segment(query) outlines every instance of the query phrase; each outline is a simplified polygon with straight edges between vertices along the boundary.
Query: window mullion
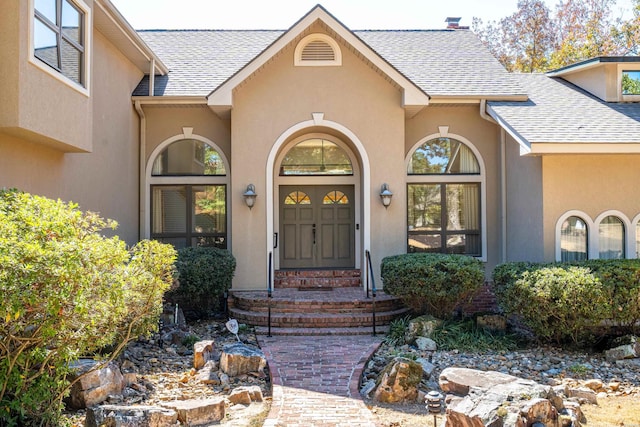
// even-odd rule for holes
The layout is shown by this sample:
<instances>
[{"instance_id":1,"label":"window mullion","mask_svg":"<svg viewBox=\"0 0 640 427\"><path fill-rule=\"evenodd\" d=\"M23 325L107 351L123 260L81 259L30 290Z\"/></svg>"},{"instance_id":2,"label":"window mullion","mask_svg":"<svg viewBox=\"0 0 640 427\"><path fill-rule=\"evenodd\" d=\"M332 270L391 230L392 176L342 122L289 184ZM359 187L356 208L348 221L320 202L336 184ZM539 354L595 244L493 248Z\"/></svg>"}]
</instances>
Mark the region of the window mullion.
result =
<instances>
[{"instance_id":1,"label":"window mullion","mask_svg":"<svg viewBox=\"0 0 640 427\"><path fill-rule=\"evenodd\" d=\"M57 65L59 70L62 70L62 0L56 0L56 28L57 50Z\"/></svg>"},{"instance_id":2,"label":"window mullion","mask_svg":"<svg viewBox=\"0 0 640 427\"><path fill-rule=\"evenodd\" d=\"M440 184L441 200L441 247L443 253L447 253L447 217L448 219L447 213L446 184L442 183Z\"/></svg>"}]
</instances>

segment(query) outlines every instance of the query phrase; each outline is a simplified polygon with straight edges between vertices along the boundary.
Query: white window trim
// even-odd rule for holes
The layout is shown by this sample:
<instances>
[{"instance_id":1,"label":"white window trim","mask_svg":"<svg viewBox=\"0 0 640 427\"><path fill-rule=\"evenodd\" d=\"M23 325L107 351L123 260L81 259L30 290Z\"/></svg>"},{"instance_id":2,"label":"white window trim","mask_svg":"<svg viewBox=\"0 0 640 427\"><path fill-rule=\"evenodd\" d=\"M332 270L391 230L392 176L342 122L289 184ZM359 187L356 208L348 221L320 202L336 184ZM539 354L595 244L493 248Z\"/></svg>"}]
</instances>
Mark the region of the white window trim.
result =
<instances>
[{"instance_id":1,"label":"white window trim","mask_svg":"<svg viewBox=\"0 0 640 427\"><path fill-rule=\"evenodd\" d=\"M593 250L591 259L599 259L599 245L600 241L599 234L599 226L603 219L609 216L614 216L618 218L623 222L624 230L624 240L625 259L630 258L631 252L630 254L631 245L630 241L631 227L631 221L622 212L615 210L607 210L598 215L594 221L594 235L597 230L597 235L593 236L590 246ZM635 240L635 234L634 232L633 240Z\"/></svg>"},{"instance_id":2,"label":"white window trim","mask_svg":"<svg viewBox=\"0 0 640 427\"><path fill-rule=\"evenodd\" d=\"M487 252L488 248L487 237L487 217L486 170L484 160L479 150L466 138L460 135L454 134L448 132L448 125L439 127L440 132L426 136L414 144L409 150L405 158L405 172L407 184L428 183L439 183L476 182L480 183L481 195L481 205L480 209L481 217L481 236L482 256L475 258L483 262L487 262ZM454 139L463 143L473 152L479 164L480 174L468 175L409 175L407 171L413 154L415 150L427 141L441 137ZM408 238L408 233L405 236L405 243ZM406 227L405 223L405 233L407 233Z\"/></svg>"},{"instance_id":3,"label":"white window trim","mask_svg":"<svg viewBox=\"0 0 640 427\"><path fill-rule=\"evenodd\" d=\"M66 85L87 97L90 97L91 75L91 69L90 71L92 45L91 40L93 25L91 9L88 5L81 0L70 0L84 13L84 18L83 22L84 28L84 51L83 58L84 86L73 80L65 76L60 72L52 68L41 60L35 57L34 34L35 0L29 0L29 63L33 65Z\"/></svg>"},{"instance_id":4,"label":"white window trim","mask_svg":"<svg viewBox=\"0 0 640 427\"><path fill-rule=\"evenodd\" d=\"M226 156L220 147L213 141L205 137L187 132L190 128L185 128L182 134L176 135L165 140L154 149L147 160L145 171L145 178L144 193L142 196L145 209L144 215L144 237L149 240L151 233L151 219L149 212L151 194L150 187L153 185L158 185L162 184L169 185L177 185L181 184L190 185L226 185L226 206L227 248L230 252L232 248L231 227L231 203L229 203L230 191L230 165ZM160 153L167 147L173 143L184 139L190 139L200 141L210 146L218 152L224 164L226 175L222 176L218 175L204 176L152 176L153 166L155 160Z\"/></svg>"},{"instance_id":5,"label":"white window trim","mask_svg":"<svg viewBox=\"0 0 640 427\"><path fill-rule=\"evenodd\" d=\"M617 84L618 100L622 102L640 102L640 95L635 94L633 95L622 95L622 81L623 71L640 71L640 64L626 63L622 64L618 64L617 71Z\"/></svg>"},{"instance_id":6,"label":"white window trim","mask_svg":"<svg viewBox=\"0 0 640 427\"><path fill-rule=\"evenodd\" d=\"M636 236L636 228L640 223L640 213L634 217L631 223L631 228L629 232L630 238L630 242L629 246L630 250L628 256L630 258L636 258L636 252L640 250L637 245Z\"/></svg>"},{"instance_id":7,"label":"white window trim","mask_svg":"<svg viewBox=\"0 0 640 427\"><path fill-rule=\"evenodd\" d=\"M322 33L313 33L300 40L296 46L294 53L294 66L342 66L342 56L340 46L334 39L327 35ZM325 42L331 46L335 56L335 60L325 61L320 60L308 61L303 61L301 58L302 53L307 44L315 40L319 40Z\"/></svg>"},{"instance_id":8,"label":"white window trim","mask_svg":"<svg viewBox=\"0 0 640 427\"><path fill-rule=\"evenodd\" d=\"M595 228L594 223L589 215L582 211L576 210L569 210L560 216L556 223L555 232L555 260L560 263L561 259L561 228L564 221L573 216L577 217L584 221L587 227L587 255L588 259L594 259L593 236ZM595 252L597 258L598 251ZM597 236L595 240L599 240Z\"/></svg>"}]
</instances>

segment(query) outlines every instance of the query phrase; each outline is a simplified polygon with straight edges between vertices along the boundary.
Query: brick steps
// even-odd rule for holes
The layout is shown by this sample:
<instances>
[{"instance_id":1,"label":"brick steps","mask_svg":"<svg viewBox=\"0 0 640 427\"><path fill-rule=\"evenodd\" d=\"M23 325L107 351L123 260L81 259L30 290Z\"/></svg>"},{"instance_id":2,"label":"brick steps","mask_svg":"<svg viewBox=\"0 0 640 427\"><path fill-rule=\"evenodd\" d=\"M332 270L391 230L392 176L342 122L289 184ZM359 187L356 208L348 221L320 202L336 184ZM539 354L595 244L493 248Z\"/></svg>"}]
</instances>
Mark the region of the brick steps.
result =
<instances>
[{"instance_id":1,"label":"brick steps","mask_svg":"<svg viewBox=\"0 0 640 427\"><path fill-rule=\"evenodd\" d=\"M341 336L364 335L373 335L373 329L371 325L366 327L334 328L290 328L272 327L271 331L271 335L278 336ZM389 330L389 325L376 325L376 334L381 336L387 334ZM268 335L268 328L264 326L256 326L254 332L258 335Z\"/></svg>"},{"instance_id":2,"label":"brick steps","mask_svg":"<svg viewBox=\"0 0 640 427\"><path fill-rule=\"evenodd\" d=\"M339 270L276 270L274 276L274 288L279 289L307 289L330 288L361 287L361 272L357 269L341 269Z\"/></svg>"},{"instance_id":3,"label":"brick steps","mask_svg":"<svg viewBox=\"0 0 640 427\"><path fill-rule=\"evenodd\" d=\"M372 333L373 317L373 297L367 298L362 288L347 287L345 288L335 288L331 291L303 291L287 288L273 290L273 298L268 299L266 291L232 291L229 300L229 315L240 322L259 327L257 333L261 334L268 324L268 307L271 306L271 319L272 335L359 335ZM403 306L399 299L379 291L375 300L376 312L376 330L385 331L384 327L396 318L406 315L409 310Z\"/></svg>"}]
</instances>

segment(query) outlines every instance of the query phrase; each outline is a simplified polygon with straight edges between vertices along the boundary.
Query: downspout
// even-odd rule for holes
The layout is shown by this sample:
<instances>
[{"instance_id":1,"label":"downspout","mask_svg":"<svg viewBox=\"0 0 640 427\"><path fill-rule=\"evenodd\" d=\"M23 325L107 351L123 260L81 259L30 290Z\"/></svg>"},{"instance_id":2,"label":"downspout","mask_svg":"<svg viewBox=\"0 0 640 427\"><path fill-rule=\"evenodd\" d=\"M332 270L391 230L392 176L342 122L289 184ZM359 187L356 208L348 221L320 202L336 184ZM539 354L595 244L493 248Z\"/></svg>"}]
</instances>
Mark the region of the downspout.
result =
<instances>
[{"instance_id":1,"label":"downspout","mask_svg":"<svg viewBox=\"0 0 640 427\"><path fill-rule=\"evenodd\" d=\"M142 108L140 101L135 101L134 103L135 109L140 119L139 150L139 239L141 240L147 237L145 227L145 201L146 197L145 180L145 159L146 155L145 151L146 141L146 117Z\"/></svg>"},{"instance_id":2,"label":"downspout","mask_svg":"<svg viewBox=\"0 0 640 427\"><path fill-rule=\"evenodd\" d=\"M505 130L500 126L501 133L500 134L500 179L501 183L500 198L500 212L501 234L501 256L500 254L501 263L505 263L507 259L507 228L506 219L507 215L506 198L506 139ZM480 102L480 116L485 120L491 123L496 124L498 122L486 113L486 99L482 99Z\"/></svg>"}]
</instances>

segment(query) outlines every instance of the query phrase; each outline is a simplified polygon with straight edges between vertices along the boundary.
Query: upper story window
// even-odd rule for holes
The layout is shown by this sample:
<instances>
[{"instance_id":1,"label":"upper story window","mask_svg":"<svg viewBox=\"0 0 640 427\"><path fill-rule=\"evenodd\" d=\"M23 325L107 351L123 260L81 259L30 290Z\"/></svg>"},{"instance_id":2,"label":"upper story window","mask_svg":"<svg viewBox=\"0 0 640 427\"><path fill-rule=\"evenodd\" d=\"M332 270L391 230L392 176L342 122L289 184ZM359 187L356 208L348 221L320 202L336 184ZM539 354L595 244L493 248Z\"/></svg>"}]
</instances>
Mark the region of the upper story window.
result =
<instances>
[{"instance_id":1,"label":"upper story window","mask_svg":"<svg viewBox=\"0 0 640 427\"><path fill-rule=\"evenodd\" d=\"M308 35L301 40L296 47L294 54L294 64L297 66L340 66L342 61L341 50L337 42L332 38L325 34L319 33Z\"/></svg>"},{"instance_id":2,"label":"upper story window","mask_svg":"<svg viewBox=\"0 0 640 427\"><path fill-rule=\"evenodd\" d=\"M635 71L622 71L622 95L640 95L640 70Z\"/></svg>"},{"instance_id":3,"label":"upper story window","mask_svg":"<svg viewBox=\"0 0 640 427\"><path fill-rule=\"evenodd\" d=\"M85 65L86 43L86 11L75 2L70 0L34 0L34 20L33 31L34 49L33 53L36 58L77 84L86 87L86 72Z\"/></svg>"},{"instance_id":4,"label":"upper story window","mask_svg":"<svg viewBox=\"0 0 640 427\"><path fill-rule=\"evenodd\" d=\"M333 142L319 138L313 138L301 142L297 144L288 151L281 163L280 170L280 176L299 175L353 175L353 168L349 157L345 150Z\"/></svg>"}]
</instances>

